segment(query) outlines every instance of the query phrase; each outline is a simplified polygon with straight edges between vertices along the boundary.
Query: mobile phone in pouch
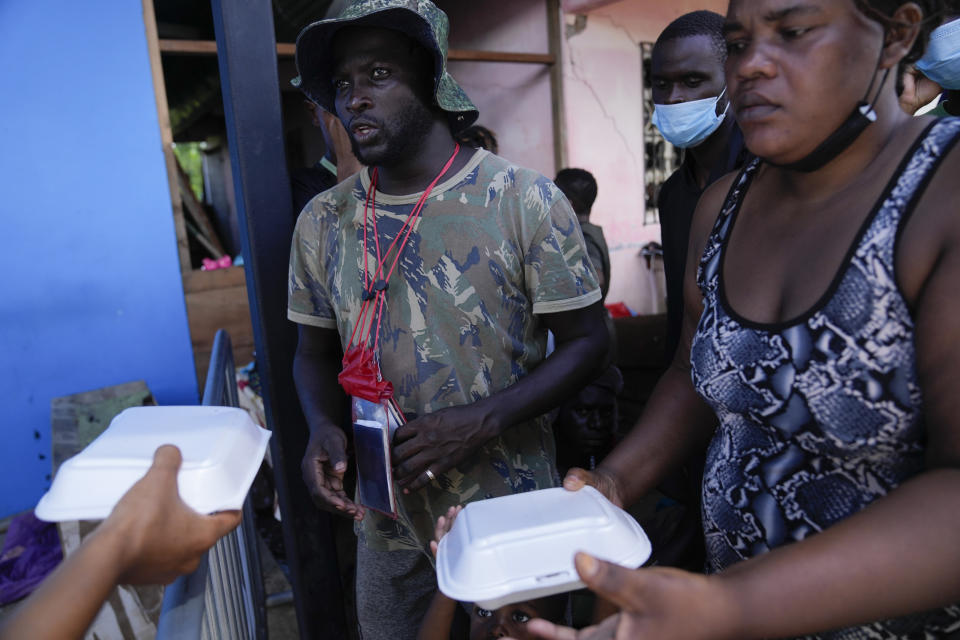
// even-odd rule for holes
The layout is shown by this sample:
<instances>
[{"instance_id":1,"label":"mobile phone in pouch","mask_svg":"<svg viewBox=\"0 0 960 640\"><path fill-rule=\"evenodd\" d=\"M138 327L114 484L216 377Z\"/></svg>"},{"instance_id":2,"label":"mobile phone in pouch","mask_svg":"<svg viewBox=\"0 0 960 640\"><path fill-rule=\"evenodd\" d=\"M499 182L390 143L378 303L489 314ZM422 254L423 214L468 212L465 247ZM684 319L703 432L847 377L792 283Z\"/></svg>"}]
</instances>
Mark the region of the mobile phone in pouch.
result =
<instances>
[{"instance_id":1,"label":"mobile phone in pouch","mask_svg":"<svg viewBox=\"0 0 960 640\"><path fill-rule=\"evenodd\" d=\"M390 452L390 443L391 435L388 426L378 421L361 419L354 422L354 446L357 468L357 485L359 502L364 506L378 511L395 519L398 515L395 487L393 479Z\"/></svg>"}]
</instances>

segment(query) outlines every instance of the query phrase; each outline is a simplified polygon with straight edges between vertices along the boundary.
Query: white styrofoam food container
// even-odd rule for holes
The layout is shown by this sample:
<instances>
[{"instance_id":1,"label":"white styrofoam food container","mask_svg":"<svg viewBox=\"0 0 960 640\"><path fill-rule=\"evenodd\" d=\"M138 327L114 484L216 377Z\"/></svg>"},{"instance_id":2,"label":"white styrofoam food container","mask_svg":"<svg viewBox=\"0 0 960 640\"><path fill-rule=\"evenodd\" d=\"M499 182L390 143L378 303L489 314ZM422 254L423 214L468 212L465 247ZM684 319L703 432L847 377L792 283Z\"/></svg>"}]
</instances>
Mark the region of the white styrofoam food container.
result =
<instances>
[{"instance_id":1,"label":"white styrofoam food container","mask_svg":"<svg viewBox=\"0 0 960 640\"><path fill-rule=\"evenodd\" d=\"M183 462L177 478L180 496L187 505L201 513L240 509L263 459L271 433L255 425L245 410L228 407L199 406L130 407L115 417L105 431L83 450L61 465L49 491L42 497L35 510L36 517L47 521L92 520L105 519L119 500L150 468L156 448L165 444L175 444L182 452Z\"/></svg>"},{"instance_id":2,"label":"white styrofoam food container","mask_svg":"<svg viewBox=\"0 0 960 640\"><path fill-rule=\"evenodd\" d=\"M437 577L440 590L448 597L492 610L509 604L578 589L584 586L575 569L574 556L577 551L584 551L594 556L632 569L641 566L651 554L651 545L640 525L627 513L614 505L591 486L574 492L555 488L472 502L458 516L450 532L441 539L437 556Z\"/></svg>"}]
</instances>

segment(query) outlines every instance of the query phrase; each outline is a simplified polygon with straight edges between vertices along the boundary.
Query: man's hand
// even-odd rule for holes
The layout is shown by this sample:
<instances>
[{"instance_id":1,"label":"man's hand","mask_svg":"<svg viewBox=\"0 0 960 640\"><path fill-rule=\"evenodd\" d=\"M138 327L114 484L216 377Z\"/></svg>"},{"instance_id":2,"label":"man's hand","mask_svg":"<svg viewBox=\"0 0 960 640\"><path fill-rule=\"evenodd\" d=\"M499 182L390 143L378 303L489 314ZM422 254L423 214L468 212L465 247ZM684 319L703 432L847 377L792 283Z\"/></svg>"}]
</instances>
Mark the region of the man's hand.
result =
<instances>
[{"instance_id":1,"label":"man's hand","mask_svg":"<svg viewBox=\"0 0 960 640\"><path fill-rule=\"evenodd\" d=\"M167 584L178 576L195 570L206 551L239 524L241 517L240 511L226 511L207 516L196 513L182 501L178 493L177 476L183 459L178 448L166 444L156 450L153 464L145 476L126 493L94 535L111 539L115 545L120 584Z\"/></svg>"},{"instance_id":2,"label":"man's hand","mask_svg":"<svg viewBox=\"0 0 960 640\"><path fill-rule=\"evenodd\" d=\"M364 508L350 500L343 488L343 478L347 468L346 437L342 430L334 426L315 428L311 434L302 462L302 475L315 504L320 508L333 513L359 521L364 518Z\"/></svg>"},{"instance_id":3,"label":"man's hand","mask_svg":"<svg viewBox=\"0 0 960 640\"><path fill-rule=\"evenodd\" d=\"M575 564L582 579L591 590L621 607L620 613L605 620L600 625L577 631L542 620L530 621L527 629L536 637L551 640L649 639L662 640L717 640L736 637L736 606L716 578L667 568L631 570L579 553L576 558Z\"/></svg>"},{"instance_id":4,"label":"man's hand","mask_svg":"<svg viewBox=\"0 0 960 640\"><path fill-rule=\"evenodd\" d=\"M432 482L426 473L428 469L437 477L466 458L500 432L482 408L475 404L449 408L419 417L400 427L396 432L393 452L394 476L407 493L415 491Z\"/></svg>"},{"instance_id":5,"label":"man's hand","mask_svg":"<svg viewBox=\"0 0 960 640\"><path fill-rule=\"evenodd\" d=\"M921 108L936 99L943 91L940 86L928 78L912 64L903 73L903 90L899 98L900 106L906 113L913 115Z\"/></svg>"},{"instance_id":6,"label":"man's hand","mask_svg":"<svg viewBox=\"0 0 960 640\"><path fill-rule=\"evenodd\" d=\"M623 508L622 493L619 488L618 482L614 475L601 467L591 471L580 468L573 468L568 471L563 482L563 487L569 491L577 491L588 485L595 488L616 506Z\"/></svg>"}]
</instances>

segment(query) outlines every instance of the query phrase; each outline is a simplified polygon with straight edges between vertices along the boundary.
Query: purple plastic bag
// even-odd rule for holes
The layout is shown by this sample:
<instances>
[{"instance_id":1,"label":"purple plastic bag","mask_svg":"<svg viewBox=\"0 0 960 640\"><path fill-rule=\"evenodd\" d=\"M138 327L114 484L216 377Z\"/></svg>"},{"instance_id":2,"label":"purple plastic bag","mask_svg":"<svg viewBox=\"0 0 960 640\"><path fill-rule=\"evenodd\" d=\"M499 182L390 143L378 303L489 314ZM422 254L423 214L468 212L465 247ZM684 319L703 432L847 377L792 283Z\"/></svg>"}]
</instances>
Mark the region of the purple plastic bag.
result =
<instances>
[{"instance_id":1,"label":"purple plastic bag","mask_svg":"<svg viewBox=\"0 0 960 640\"><path fill-rule=\"evenodd\" d=\"M62 552L56 524L40 521L31 512L14 518L11 523L0 556L0 605L5 605L29 595L62 560Z\"/></svg>"}]
</instances>

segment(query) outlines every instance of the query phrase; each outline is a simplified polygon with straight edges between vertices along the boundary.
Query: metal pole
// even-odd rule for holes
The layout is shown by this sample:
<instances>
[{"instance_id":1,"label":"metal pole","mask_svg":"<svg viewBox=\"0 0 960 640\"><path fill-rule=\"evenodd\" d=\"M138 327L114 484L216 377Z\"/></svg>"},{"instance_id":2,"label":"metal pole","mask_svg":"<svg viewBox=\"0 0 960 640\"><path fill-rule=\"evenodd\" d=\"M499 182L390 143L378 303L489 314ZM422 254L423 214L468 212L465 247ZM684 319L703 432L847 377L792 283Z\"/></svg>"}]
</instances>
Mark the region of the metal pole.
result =
<instances>
[{"instance_id":1,"label":"metal pole","mask_svg":"<svg viewBox=\"0 0 960 640\"><path fill-rule=\"evenodd\" d=\"M295 326L286 319L287 266L293 229L290 183L286 167L272 6L267 0L212 0L225 117L258 365L268 426L273 432L271 452L283 521L284 539L301 638L346 638L342 595L330 519L313 506L300 475L300 460L306 445L307 431L292 379L292 361L296 343Z\"/></svg>"}]
</instances>

